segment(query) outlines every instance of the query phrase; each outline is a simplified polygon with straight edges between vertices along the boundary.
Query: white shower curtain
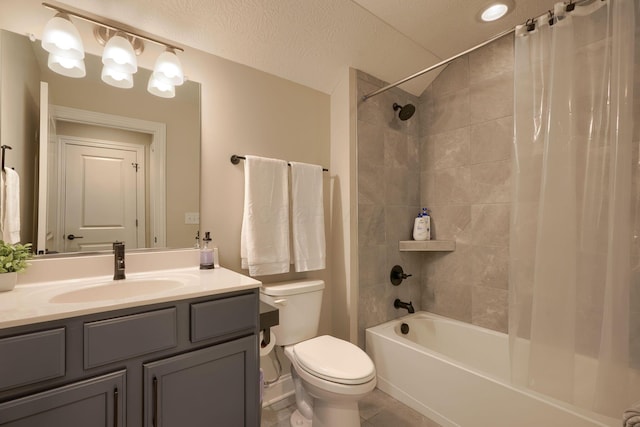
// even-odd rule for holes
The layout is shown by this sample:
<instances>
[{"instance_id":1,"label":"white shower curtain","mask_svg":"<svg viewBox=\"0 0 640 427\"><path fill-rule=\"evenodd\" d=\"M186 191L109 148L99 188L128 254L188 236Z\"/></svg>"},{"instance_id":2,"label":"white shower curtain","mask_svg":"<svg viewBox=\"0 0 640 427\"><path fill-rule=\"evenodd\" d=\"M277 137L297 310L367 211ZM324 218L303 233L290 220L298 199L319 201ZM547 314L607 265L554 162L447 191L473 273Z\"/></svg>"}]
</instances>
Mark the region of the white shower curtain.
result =
<instances>
[{"instance_id":1,"label":"white shower curtain","mask_svg":"<svg viewBox=\"0 0 640 427\"><path fill-rule=\"evenodd\" d=\"M640 0L595 0L564 14L565 6L556 6L556 24L549 25L547 16L537 20L535 32L518 27L515 40L515 90L514 185L511 221L509 326L513 381L537 391L600 413L619 418L626 407L640 399L639 377L640 357L639 226L638 132L634 135L634 118L640 124L638 111L633 112L634 80L640 80L640 72L633 67L640 62L637 21Z\"/></svg>"}]
</instances>

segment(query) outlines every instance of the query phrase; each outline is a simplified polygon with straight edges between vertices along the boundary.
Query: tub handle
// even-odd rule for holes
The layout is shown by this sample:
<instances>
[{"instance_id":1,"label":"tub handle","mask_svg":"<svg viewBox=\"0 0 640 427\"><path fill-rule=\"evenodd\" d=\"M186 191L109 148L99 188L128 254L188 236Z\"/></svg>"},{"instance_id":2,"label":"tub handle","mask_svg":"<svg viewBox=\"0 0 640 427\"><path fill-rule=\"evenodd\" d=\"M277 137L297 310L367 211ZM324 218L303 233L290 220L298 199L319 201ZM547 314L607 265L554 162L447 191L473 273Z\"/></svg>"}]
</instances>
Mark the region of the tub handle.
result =
<instances>
[{"instance_id":1,"label":"tub handle","mask_svg":"<svg viewBox=\"0 0 640 427\"><path fill-rule=\"evenodd\" d=\"M400 285L404 279L408 279L407 278L412 276L412 274L405 274L402 267L399 265L395 265L391 270L390 276L390 280L393 285L396 286Z\"/></svg>"}]
</instances>

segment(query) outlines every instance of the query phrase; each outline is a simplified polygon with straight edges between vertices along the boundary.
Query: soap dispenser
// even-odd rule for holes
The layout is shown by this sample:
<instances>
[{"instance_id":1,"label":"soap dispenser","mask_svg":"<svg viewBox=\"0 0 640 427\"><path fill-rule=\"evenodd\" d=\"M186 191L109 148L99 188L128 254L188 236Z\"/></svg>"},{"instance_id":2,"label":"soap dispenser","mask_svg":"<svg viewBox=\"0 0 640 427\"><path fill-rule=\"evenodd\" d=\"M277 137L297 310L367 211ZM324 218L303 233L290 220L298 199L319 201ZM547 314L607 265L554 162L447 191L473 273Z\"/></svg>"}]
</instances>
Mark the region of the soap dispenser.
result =
<instances>
[{"instance_id":1,"label":"soap dispenser","mask_svg":"<svg viewBox=\"0 0 640 427\"><path fill-rule=\"evenodd\" d=\"M209 246L211 241L210 232L205 232L205 236L202 240L203 244L200 250L200 269L214 269L214 261L213 250Z\"/></svg>"}]
</instances>

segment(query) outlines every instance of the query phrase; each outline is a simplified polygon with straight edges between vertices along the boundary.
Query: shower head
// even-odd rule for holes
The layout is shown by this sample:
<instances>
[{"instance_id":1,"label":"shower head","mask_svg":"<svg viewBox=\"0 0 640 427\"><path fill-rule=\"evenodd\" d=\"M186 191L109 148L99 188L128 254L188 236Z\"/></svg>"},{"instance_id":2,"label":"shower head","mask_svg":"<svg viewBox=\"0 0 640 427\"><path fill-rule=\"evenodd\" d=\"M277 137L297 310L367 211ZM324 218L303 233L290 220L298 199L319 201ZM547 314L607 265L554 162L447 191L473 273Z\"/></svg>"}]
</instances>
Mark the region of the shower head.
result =
<instances>
[{"instance_id":1,"label":"shower head","mask_svg":"<svg viewBox=\"0 0 640 427\"><path fill-rule=\"evenodd\" d=\"M400 110L398 116L400 120L405 121L411 118L415 112L415 107L414 105L409 103L404 106L400 106L399 104L395 103L394 102L393 107L394 111Z\"/></svg>"}]
</instances>

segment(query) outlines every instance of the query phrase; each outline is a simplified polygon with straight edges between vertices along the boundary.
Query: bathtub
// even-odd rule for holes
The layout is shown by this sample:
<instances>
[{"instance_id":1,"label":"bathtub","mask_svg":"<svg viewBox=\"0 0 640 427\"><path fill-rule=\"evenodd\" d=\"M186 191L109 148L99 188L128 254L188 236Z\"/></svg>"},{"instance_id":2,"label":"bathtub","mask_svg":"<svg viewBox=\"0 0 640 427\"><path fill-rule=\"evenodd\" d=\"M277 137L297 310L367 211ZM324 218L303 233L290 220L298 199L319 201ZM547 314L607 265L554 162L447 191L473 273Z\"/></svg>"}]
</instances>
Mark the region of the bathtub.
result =
<instances>
[{"instance_id":1,"label":"bathtub","mask_svg":"<svg viewBox=\"0 0 640 427\"><path fill-rule=\"evenodd\" d=\"M509 379L509 344L508 335L425 312L420 312L370 328L366 329L366 350L376 365L378 388L444 426L481 427L564 427L621 426L621 420L595 414L520 387L511 385ZM403 336L399 327L403 322L409 325L409 333Z\"/></svg>"}]
</instances>

